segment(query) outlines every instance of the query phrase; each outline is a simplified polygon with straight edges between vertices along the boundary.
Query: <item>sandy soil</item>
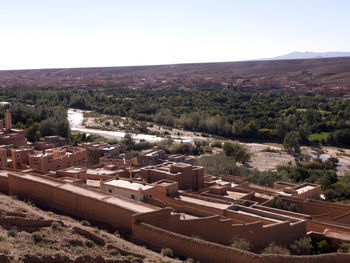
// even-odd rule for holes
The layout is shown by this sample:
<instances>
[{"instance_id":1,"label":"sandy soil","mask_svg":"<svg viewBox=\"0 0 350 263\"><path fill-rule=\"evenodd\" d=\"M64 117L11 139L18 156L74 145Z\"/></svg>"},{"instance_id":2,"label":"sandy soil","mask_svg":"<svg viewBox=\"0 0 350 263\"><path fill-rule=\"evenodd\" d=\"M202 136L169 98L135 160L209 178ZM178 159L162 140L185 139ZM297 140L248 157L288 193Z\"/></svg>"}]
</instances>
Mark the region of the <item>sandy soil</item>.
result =
<instances>
[{"instance_id":1,"label":"sandy soil","mask_svg":"<svg viewBox=\"0 0 350 263\"><path fill-rule=\"evenodd\" d=\"M259 171L275 170L276 166L281 165L285 165L289 163L295 164L294 158L283 150L282 146L279 147L266 144L252 143L246 143L245 146L248 150L251 155L250 161L246 164L251 168L261 170Z\"/></svg>"}]
</instances>

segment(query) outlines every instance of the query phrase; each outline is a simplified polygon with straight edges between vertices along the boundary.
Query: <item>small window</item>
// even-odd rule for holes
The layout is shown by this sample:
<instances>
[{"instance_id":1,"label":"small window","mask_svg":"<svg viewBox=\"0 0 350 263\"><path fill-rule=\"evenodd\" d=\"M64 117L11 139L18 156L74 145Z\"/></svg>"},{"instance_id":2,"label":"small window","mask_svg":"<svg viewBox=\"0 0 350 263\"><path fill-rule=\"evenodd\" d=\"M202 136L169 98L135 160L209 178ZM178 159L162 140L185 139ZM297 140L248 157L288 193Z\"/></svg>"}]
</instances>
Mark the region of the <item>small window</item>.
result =
<instances>
[{"instance_id":1,"label":"small window","mask_svg":"<svg viewBox=\"0 0 350 263\"><path fill-rule=\"evenodd\" d=\"M152 198L152 194L150 194L149 197Z\"/></svg>"},{"instance_id":2,"label":"small window","mask_svg":"<svg viewBox=\"0 0 350 263\"><path fill-rule=\"evenodd\" d=\"M20 158L20 155L18 154L15 156L18 158Z\"/></svg>"},{"instance_id":3,"label":"small window","mask_svg":"<svg viewBox=\"0 0 350 263\"><path fill-rule=\"evenodd\" d=\"M135 199L135 195L132 194L131 197L131 199Z\"/></svg>"},{"instance_id":4,"label":"small window","mask_svg":"<svg viewBox=\"0 0 350 263\"><path fill-rule=\"evenodd\" d=\"M112 193L112 189L108 189L108 192L111 193Z\"/></svg>"}]
</instances>

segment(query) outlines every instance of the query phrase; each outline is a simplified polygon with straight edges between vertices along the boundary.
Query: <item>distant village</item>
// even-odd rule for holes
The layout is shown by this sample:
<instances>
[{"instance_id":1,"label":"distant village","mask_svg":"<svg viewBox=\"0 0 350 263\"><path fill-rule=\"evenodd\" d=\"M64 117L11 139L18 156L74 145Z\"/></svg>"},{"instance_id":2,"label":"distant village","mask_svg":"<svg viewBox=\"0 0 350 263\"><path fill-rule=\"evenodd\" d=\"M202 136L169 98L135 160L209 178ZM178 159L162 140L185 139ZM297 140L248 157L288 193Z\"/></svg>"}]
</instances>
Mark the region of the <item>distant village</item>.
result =
<instances>
[{"instance_id":1,"label":"distant village","mask_svg":"<svg viewBox=\"0 0 350 263\"><path fill-rule=\"evenodd\" d=\"M322 94L324 95L337 97L350 93L350 87L346 86L332 86L321 83L318 78L310 72L306 71L288 76L283 75L261 76L254 76L234 75L230 76L217 74L210 75L200 74L192 74L188 75L182 74L172 73L148 75L144 76L142 75L132 76L128 74L106 73L75 74L63 71L52 74L48 73L31 76L23 75L13 76L0 76L0 87L52 87L85 88L97 87L106 88L122 88L135 89L150 88L155 89L176 87L182 89L187 89L193 87L233 87L244 88L244 90L255 89L260 89L269 92L280 91L304 94L309 92Z\"/></svg>"},{"instance_id":2,"label":"distant village","mask_svg":"<svg viewBox=\"0 0 350 263\"><path fill-rule=\"evenodd\" d=\"M202 262L243 262L297 262L315 262L313 256L269 255L259 255L255 253L271 244L286 245L304 236L309 236L315 241L327 239L333 247L350 240L350 205L320 201L321 185L306 183L297 185L278 181L271 187L264 187L250 183L245 178L224 174L219 177L214 177L205 173L203 167L194 166L194 157L181 155L168 155L162 149L152 148L144 151L136 157L132 152L128 152L123 144L110 145L103 142L82 143L75 146L67 146L64 138L57 136L45 137L34 143L27 142L24 131L12 128L10 111L6 111L4 120L0 120L0 190L5 193L12 194L85 219L108 224L115 227L122 233L128 234L133 240L156 249L169 248L177 254L193 258ZM318 254L317 262L350 262L350 254L338 254ZM238 239L247 240L251 245L251 252L231 247L232 242Z\"/></svg>"}]
</instances>

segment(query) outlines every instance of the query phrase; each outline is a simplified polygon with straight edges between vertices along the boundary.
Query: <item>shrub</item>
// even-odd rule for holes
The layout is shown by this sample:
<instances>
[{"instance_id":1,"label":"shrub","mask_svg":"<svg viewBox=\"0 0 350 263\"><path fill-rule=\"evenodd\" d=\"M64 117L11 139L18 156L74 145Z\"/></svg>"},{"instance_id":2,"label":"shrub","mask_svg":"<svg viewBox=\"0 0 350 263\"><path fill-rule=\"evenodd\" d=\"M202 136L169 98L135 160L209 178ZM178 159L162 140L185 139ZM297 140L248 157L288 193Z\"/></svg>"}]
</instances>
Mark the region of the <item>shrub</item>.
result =
<instances>
[{"instance_id":1,"label":"shrub","mask_svg":"<svg viewBox=\"0 0 350 263\"><path fill-rule=\"evenodd\" d=\"M84 226L91 226L90 222L86 220L82 220L84 221L81 221L81 224Z\"/></svg>"},{"instance_id":2,"label":"shrub","mask_svg":"<svg viewBox=\"0 0 350 263\"><path fill-rule=\"evenodd\" d=\"M339 250L338 248L337 252L342 253L350 253L350 243L344 242L339 246Z\"/></svg>"},{"instance_id":3,"label":"shrub","mask_svg":"<svg viewBox=\"0 0 350 263\"><path fill-rule=\"evenodd\" d=\"M0 242L6 241L6 237L2 236L0 236Z\"/></svg>"},{"instance_id":4,"label":"shrub","mask_svg":"<svg viewBox=\"0 0 350 263\"><path fill-rule=\"evenodd\" d=\"M211 146L204 146L203 149L204 153L212 153L212 149L213 150Z\"/></svg>"},{"instance_id":5,"label":"shrub","mask_svg":"<svg viewBox=\"0 0 350 263\"><path fill-rule=\"evenodd\" d=\"M95 244L91 239L90 241L90 239L86 241L85 244L86 246L90 248L96 245Z\"/></svg>"},{"instance_id":6,"label":"shrub","mask_svg":"<svg viewBox=\"0 0 350 263\"><path fill-rule=\"evenodd\" d=\"M275 153L279 153L279 151L271 148L269 147L266 148L260 151L263 152L268 152Z\"/></svg>"},{"instance_id":7,"label":"shrub","mask_svg":"<svg viewBox=\"0 0 350 263\"><path fill-rule=\"evenodd\" d=\"M203 153L203 151L201 147L197 147L192 144L193 143L189 143L185 142L187 143L177 143L173 145L170 149L171 153L175 154L194 155L199 155Z\"/></svg>"},{"instance_id":8,"label":"shrub","mask_svg":"<svg viewBox=\"0 0 350 263\"><path fill-rule=\"evenodd\" d=\"M249 251L251 247L251 244L245 239L241 239L243 238L236 240L231 244L231 247L237 248L238 249L245 250Z\"/></svg>"},{"instance_id":9,"label":"shrub","mask_svg":"<svg viewBox=\"0 0 350 263\"><path fill-rule=\"evenodd\" d=\"M33 239L35 243L39 243L43 241L43 238L41 234L39 233L33 233L32 235L32 239Z\"/></svg>"},{"instance_id":10,"label":"shrub","mask_svg":"<svg viewBox=\"0 0 350 263\"><path fill-rule=\"evenodd\" d=\"M198 159L197 158L196 164L200 166L203 166L205 170L205 173L210 174L213 176L218 176L224 174L233 174L237 171L237 167L235 163L235 159L232 157L221 154L217 154L219 155L208 156L204 156Z\"/></svg>"},{"instance_id":11,"label":"shrub","mask_svg":"<svg viewBox=\"0 0 350 263\"><path fill-rule=\"evenodd\" d=\"M173 257L174 257L173 251L169 248L162 248L160 253L162 256Z\"/></svg>"},{"instance_id":12,"label":"shrub","mask_svg":"<svg viewBox=\"0 0 350 263\"><path fill-rule=\"evenodd\" d=\"M78 239L71 239L67 242L71 245L74 246L82 246L84 245L82 240Z\"/></svg>"},{"instance_id":13,"label":"shrub","mask_svg":"<svg viewBox=\"0 0 350 263\"><path fill-rule=\"evenodd\" d=\"M260 253L265 254L283 254L288 255L290 254L289 250L281 246L276 245L274 242L272 242Z\"/></svg>"},{"instance_id":14,"label":"shrub","mask_svg":"<svg viewBox=\"0 0 350 263\"><path fill-rule=\"evenodd\" d=\"M293 254L300 255L310 255L312 252L313 247L311 242L311 238L309 237L305 237L297 240L290 246L290 248Z\"/></svg>"},{"instance_id":15,"label":"shrub","mask_svg":"<svg viewBox=\"0 0 350 263\"><path fill-rule=\"evenodd\" d=\"M328 253L330 250L330 246L327 240L322 240L319 242L317 242L317 248L319 253Z\"/></svg>"},{"instance_id":16,"label":"shrub","mask_svg":"<svg viewBox=\"0 0 350 263\"><path fill-rule=\"evenodd\" d=\"M233 143L225 142L223 146L223 150L226 156L231 156L238 162L243 162L243 163L249 160L250 158L250 156L246 149L240 144L238 143Z\"/></svg>"},{"instance_id":17,"label":"shrub","mask_svg":"<svg viewBox=\"0 0 350 263\"><path fill-rule=\"evenodd\" d=\"M121 255L118 249L113 249L110 253L110 255L115 256L117 257Z\"/></svg>"},{"instance_id":18,"label":"shrub","mask_svg":"<svg viewBox=\"0 0 350 263\"><path fill-rule=\"evenodd\" d=\"M271 203L271 207L288 211L295 212L299 212L300 210L298 206L297 208L297 205L293 203L289 203L282 200L282 199L278 197L273 199L272 199Z\"/></svg>"},{"instance_id":19,"label":"shrub","mask_svg":"<svg viewBox=\"0 0 350 263\"><path fill-rule=\"evenodd\" d=\"M16 237L17 235L17 230L12 228L13 229L11 229L7 231L7 235L10 237Z\"/></svg>"},{"instance_id":20,"label":"shrub","mask_svg":"<svg viewBox=\"0 0 350 263\"><path fill-rule=\"evenodd\" d=\"M53 222L51 225L51 227L53 230L62 231L62 229L61 224L57 222Z\"/></svg>"},{"instance_id":21,"label":"shrub","mask_svg":"<svg viewBox=\"0 0 350 263\"><path fill-rule=\"evenodd\" d=\"M218 148L222 148L222 143L219 141L215 141L211 143L211 146L214 147Z\"/></svg>"}]
</instances>

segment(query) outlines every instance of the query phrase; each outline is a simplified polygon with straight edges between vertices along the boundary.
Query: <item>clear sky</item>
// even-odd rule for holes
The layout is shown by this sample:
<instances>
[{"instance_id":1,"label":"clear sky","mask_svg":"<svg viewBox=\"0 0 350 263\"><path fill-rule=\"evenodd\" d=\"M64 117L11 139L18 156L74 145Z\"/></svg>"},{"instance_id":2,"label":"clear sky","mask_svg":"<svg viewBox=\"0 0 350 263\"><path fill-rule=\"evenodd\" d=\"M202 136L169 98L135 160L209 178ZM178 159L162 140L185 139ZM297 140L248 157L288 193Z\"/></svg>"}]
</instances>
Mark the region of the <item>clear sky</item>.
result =
<instances>
[{"instance_id":1,"label":"clear sky","mask_svg":"<svg viewBox=\"0 0 350 263\"><path fill-rule=\"evenodd\" d=\"M198 62L229 61L246 60L276 56L296 51L350 51L350 0L135 0L0 0L0 69L109 66L162 64Z\"/></svg>"}]
</instances>

